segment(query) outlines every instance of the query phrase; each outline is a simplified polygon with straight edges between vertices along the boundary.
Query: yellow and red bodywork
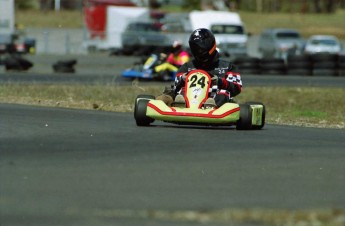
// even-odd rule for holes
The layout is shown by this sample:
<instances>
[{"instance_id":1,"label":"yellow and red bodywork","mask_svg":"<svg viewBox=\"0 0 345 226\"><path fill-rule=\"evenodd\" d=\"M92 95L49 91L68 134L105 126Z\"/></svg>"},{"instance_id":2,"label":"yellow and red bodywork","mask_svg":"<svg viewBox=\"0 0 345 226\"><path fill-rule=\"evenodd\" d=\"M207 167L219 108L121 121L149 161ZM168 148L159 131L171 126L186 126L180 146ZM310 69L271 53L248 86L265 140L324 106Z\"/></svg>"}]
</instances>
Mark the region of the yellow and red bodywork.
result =
<instances>
[{"instance_id":1,"label":"yellow and red bodywork","mask_svg":"<svg viewBox=\"0 0 345 226\"><path fill-rule=\"evenodd\" d=\"M235 123L239 119L240 115L240 109L238 104L231 103L227 103L223 105L217 109L194 109L188 108L170 107L166 105L163 101L159 100L152 100L148 102L147 108L146 115L151 118L164 121L171 122L185 122L205 124L228 124Z\"/></svg>"}]
</instances>

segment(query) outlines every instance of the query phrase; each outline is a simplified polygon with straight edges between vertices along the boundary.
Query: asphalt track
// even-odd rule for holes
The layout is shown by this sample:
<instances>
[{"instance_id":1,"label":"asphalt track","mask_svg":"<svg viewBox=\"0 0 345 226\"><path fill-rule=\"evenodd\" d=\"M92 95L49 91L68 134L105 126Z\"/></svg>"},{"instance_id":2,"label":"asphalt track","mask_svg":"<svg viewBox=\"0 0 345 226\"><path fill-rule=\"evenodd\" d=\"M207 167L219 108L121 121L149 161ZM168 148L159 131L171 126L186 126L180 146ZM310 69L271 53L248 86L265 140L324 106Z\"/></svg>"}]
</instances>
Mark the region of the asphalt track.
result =
<instances>
[{"instance_id":1,"label":"asphalt track","mask_svg":"<svg viewBox=\"0 0 345 226\"><path fill-rule=\"evenodd\" d=\"M177 211L187 212L198 211L204 212L230 208L247 210L256 208L297 210L320 209L326 208L337 209L345 209L345 150L345 130L308 128L290 126L266 125L262 131L238 131L232 128L222 127L217 128L181 126L156 122L149 128L136 127L132 113L119 113L90 110L78 110L6 104L0 104L0 226L38 225L79 225L121 225L125 226L144 225L159 225L170 226L175 225L262 225L258 223L241 224L236 222L224 224L215 222L181 221L170 218L159 217L158 211L166 213Z\"/></svg>"},{"instance_id":2,"label":"asphalt track","mask_svg":"<svg viewBox=\"0 0 345 226\"><path fill-rule=\"evenodd\" d=\"M233 128L221 127L216 128L181 126L156 122L149 128L136 127L132 113L122 113L27 106L23 105L0 104L0 226L41 225L59 226L72 225L93 226L97 225L146 226L234 225L239 226L266 225L259 222L231 222L223 223L207 221L177 219L168 215L178 211L190 217L195 212L207 213L216 210L232 209L245 211L258 209L280 210L345 209L345 151L345 130L308 128L290 126L266 125L262 131L238 131ZM78 57L77 74L52 74L51 65L57 57L41 56L32 56L36 66L28 72L6 72L1 74L0 83L37 84L103 84L128 85L131 81L121 79L120 72L134 62L136 58ZM261 86L344 87L345 77L314 76L243 75L244 86Z\"/></svg>"}]
</instances>

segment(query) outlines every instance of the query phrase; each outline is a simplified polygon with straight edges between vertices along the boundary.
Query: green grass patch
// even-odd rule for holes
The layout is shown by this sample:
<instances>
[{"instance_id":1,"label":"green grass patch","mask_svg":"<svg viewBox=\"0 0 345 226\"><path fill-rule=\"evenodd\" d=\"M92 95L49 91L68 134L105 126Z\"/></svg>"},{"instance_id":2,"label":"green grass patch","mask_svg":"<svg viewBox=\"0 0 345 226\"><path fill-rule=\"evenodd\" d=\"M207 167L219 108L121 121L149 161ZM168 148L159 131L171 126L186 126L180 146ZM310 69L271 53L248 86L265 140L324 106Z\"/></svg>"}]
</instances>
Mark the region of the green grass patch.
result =
<instances>
[{"instance_id":1,"label":"green grass patch","mask_svg":"<svg viewBox=\"0 0 345 226\"><path fill-rule=\"evenodd\" d=\"M322 119L327 117L327 113L326 112L314 111L307 110L303 111L298 111L294 112L294 115L297 117L302 117L317 118Z\"/></svg>"},{"instance_id":2,"label":"green grass patch","mask_svg":"<svg viewBox=\"0 0 345 226\"><path fill-rule=\"evenodd\" d=\"M273 124L284 124L308 126L321 127L345 128L345 116L344 112L345 98L339 98L345 96L345 89L341 88L294 88L272 87L250 87L244 88L243 92L235 99L240 103L248 101L258 101L266 104L267 114L267 122ZM133 83L132 86L126 86L108 85L104 86L98 85L32 85L6 84L0 85L0 103L14 103L44 106L62 107L84 109L90 109L119 112L133 112L135 97L139 94L144 94L159 95L162 91L164 87L143 85L139 83Z\"/></svg>"}]
</instances>

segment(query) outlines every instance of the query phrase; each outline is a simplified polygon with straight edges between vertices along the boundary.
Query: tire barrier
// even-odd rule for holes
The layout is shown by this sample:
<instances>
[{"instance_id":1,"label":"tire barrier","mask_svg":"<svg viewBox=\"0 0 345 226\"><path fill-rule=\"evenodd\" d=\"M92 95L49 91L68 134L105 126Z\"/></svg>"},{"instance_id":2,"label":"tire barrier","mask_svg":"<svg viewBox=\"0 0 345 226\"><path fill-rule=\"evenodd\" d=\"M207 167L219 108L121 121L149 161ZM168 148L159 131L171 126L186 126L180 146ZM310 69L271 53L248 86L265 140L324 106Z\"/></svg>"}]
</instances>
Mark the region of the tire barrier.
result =
<instances>
[{"instance_id":1,"label":"tire barrier","mask_svg":"<svg viewBox=\"0 0 345 226\"><path fill-rule=\"evenodd\" d=\"M338 64L339 76L345 76L345 55L342 55L338 57Z\"/></svg>"},{"instance_id":2,"label":"tire barrier","mask_svg":"<svg viewBox=\"0 0 345 226\"><path fill-rule=\"evenodd\" d=\"M312 75L315 76L325 76L329 75L334 76L338 75L338 67L337 69L338 63L338 57L337 55L325 54L314 54L316 55L312 55L311 57L313 64L313 70Z\"/></svg>"},{"instance_id":3,"label":"tire barrier","mask_svg":"<svg viewBox=\"0 0 345 226\"><path fill-rule=\"evenodd\" d=\"M312 70L313 64L310 58L310 56L306 55L292 55L294 56L289 56L288 55L286 65L287 63L287 74L290 75L296 75L307 76L312 75Z\"/></svg>"},{"instance_id":4,"label":"tire barrier","mask_svg":"<svg viewBox=\"0 0 345 226\"><path fill-rule=\"evenodd\" d=\"M239 67L241 73L246 74L259 74L261 73L260 64L260 60L259 58L251 57L239 57L241 58L237 58L234 60L234 64L238 66L236 67Z\"/></svg>"},{"instance_id":5,"label":"tire barrier","mask_svg":"<svg viewBox=\"0 0 345 226\"><path fill-rule=\"evenodd\" d=\"M33 63L30 61L24 58L20 55L10 55L1 60L1 64L4 65L4 66L7 71L11 70L12 71L26 71L33 67Z\"/></svg>"},{"instance_id":6,"label":"tire barrier","mask_svg":"<svg viewBox=\"0 0 345 226\"><path fill-rule=\"evenodd\" d=\"M234 59L234 63L240 70L241 74L264 75L284 75L313 76L345 76L345 55L325 54L317 54L313 55L292 55L288 56L286 60L275 58L266 58L246 57L242 57Z\"/></svg>"},{"instance_id":7,"label":"tire barrier","mask_svg":"<svg viewBox=\"0 0 345 226\"><path fill-rule=\"evenodd\" d=\"M54 72L59 73L75 73L75 69L74 66L76 65L77 61L78 60L73 59L71 60L58 61L52 65L53 69Z\"/></svg>"},{"instance_id":8,"label":"tire barrier","mask_svg":"<svg viewBox=\"0 0 345 226\"><path fill-rule=\"evenodd\" d=\"M265 58L261 59L260 68L261 66L261 73L267 75L285 75L286 73L286 67L285 63L283 59L273 58Z\"/></svg>"}]
</instances>

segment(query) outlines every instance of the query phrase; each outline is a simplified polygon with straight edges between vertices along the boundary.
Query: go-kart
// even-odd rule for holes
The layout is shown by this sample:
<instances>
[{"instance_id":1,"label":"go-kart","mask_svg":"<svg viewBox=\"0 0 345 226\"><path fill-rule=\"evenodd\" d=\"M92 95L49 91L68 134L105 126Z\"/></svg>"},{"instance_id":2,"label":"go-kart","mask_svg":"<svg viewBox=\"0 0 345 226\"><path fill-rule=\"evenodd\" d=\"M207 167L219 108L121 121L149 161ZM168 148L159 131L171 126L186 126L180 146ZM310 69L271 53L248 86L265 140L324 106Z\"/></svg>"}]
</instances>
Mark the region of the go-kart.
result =
<instances>
[{"instance_id":1,"label":"go-kart","mask_svg":"<svg viewBox=\"0 0 345 226\"><path fill-rule=\"evenodd\" d=\"M181 104L173 102L172 106L168 106L161 100L155 100L155 97L150 95L137 95L135 102L134 116L137 126L148 126L156 120L177 124L190 125L228 126L236 126L236 129L240 130L261 129L265 126L265 115L266 113L264 104L257 102L248 102L241 104L239 104L234 101L230 101L219 107L208 107L205 103L208 98L210 89L212 84L212 78L206 71L200 70L195 70L190 72L186 75L184 89L185 87L185 106L178 106Z\"/></svg>"},{"instance_id":2,"label":"go-kart","mask_svg":"<svg viewBox=\"0 0 345 226\"><path fill-rule=\"evenodd\" d=\"M156 54L152 54L143 62L135 63L131 68L124 70L121 74L121 76L125 78L136 79L136 78L141 79L148 80L169 81L173 81L175 78L176 72L171 72L165 71L158 73L154 72L153 68L157 65L159 65L164 59Z\"/></svg>"}]
</instances>

